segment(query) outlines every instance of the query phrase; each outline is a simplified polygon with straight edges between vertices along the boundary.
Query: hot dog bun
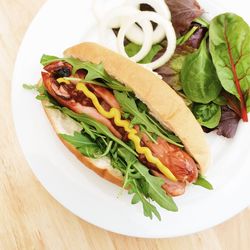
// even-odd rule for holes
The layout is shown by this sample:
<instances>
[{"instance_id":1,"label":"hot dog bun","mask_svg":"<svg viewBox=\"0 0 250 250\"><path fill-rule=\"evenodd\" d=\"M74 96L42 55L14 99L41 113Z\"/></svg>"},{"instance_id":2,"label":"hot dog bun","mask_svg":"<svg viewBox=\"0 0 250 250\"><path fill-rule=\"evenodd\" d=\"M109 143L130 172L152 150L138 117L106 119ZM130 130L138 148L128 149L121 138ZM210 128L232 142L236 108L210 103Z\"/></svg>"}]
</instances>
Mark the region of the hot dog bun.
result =
<instances>
[{"instance_id":1,"label":"hot dog bun","mask_svg":"<svg viewBox=\"0 0 250 250\"><path fill-rule=\"evenodd\" d=\"M67 57L72 57L77 58L83 61L87 61L98 64L103 63L104 67L108 74L132 89L138 98L146 104L150 110L152 115L167 128L175 133L180 138L184 145L186 150L196 161L199 164L200 172L204 173L209 165L210 159L210 151L204 134L201 127L189 109L181 98L163 81L156 75L139 65L112 51L94 43L82 43L69 48L63 53ZM80 156L79 153L73 152L72 148L68 148L79 158L84 158L84 163L86 157ZM92 170L97 172L97 168Z\"/></svg>"}]
</instances>

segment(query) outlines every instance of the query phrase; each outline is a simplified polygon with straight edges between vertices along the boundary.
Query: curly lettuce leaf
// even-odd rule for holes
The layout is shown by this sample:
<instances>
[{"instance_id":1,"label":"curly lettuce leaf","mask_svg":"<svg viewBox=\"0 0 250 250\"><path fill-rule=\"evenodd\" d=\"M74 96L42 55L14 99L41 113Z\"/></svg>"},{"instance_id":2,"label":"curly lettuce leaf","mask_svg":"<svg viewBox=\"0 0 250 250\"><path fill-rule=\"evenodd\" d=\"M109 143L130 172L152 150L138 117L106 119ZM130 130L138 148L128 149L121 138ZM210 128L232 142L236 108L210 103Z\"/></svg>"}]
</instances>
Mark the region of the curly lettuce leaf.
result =
<instances>
[{"instance_id":1,"label":"curly lettuce leaf","mask_svg":"<svg viewBox=\"0 0 250 250\"><path fill-rule=\"evenodd\" d=\"M217 127L220 121L221 115L221 107L218 105L214 103L205 104L201 104L195 103L192 108L192 111L199 123L203 126L207 128L212 129Z\"/></svg>"}]
</instances>

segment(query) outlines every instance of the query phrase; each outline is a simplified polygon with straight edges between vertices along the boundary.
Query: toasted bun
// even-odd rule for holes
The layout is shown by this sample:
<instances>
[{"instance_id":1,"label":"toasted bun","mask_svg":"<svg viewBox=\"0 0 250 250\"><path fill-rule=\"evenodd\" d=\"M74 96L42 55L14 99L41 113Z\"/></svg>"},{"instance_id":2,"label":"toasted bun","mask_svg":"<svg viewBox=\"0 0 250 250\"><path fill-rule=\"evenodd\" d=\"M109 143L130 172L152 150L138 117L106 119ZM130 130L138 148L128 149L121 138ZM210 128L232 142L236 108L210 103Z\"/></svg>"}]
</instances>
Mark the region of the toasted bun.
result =
<instances>
[{"instance_id":1,"label":"toasted bun","mask_svg":"<svg viewBox=\"0 0 250 250\"><path fill-rule=\"evenodd\" d=\"M67 57L72 57L77 58L83 61L87 61L98 64L103 63L105 70L113 77L133 90L137 97L147 105L153 116L167 128L174 132L182 141L186 149L198 163L200 167L200 170L203 174L207 168L210 161L210 151L201 127L189 109L181 98L163 81L156 75L139 65L112 51L94 43L82 43L66 50L63 54Z\"/></svg>"},{"instance_id":2,"label":"toasted bun","mask_svg":"<svg viewBox=\"0 0 250 250\"><path fill-rule=\"evenodd\" d=\"M121 187L123 183L123 178L119 170L114 169L111 165L109 158L103 158L98 160L89 158L84 156L74 147L69 143L63 139L59 135L59 137L66 147L87 167L95 172L100 176L109 181ZM45 101L42 101L43 106L47 116L51 123L53 128L57 134L65 134L72 135L76 131L80 132L82 128L72 119L66 116L61 112L57 110L45 107L49 105L49 103Z\"/></svg>"}]
</instances>

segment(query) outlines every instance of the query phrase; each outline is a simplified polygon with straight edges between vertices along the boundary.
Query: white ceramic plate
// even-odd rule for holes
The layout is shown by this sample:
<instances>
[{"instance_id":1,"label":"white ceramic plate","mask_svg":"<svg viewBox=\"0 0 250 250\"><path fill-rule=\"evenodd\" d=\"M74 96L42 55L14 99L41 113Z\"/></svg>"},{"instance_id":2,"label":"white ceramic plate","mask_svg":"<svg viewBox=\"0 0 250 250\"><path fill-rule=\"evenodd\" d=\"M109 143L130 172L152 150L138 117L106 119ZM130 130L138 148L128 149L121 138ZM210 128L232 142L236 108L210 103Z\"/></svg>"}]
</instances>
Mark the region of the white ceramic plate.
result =
<instances>
[{"instance_id":1,"label":"white ceramic plate","mask_svg":"<svg viewBox=\"0 0 250 250\"><path fill-rule=\"evenodd\" d=\"M151 238L170 237L190 234L211 227L228 219L246 207L249 203L250 184L249 180L250 172L249 160L250 136L250 124L240 124L236 137L232 140L227 140L212 134L208 136L214 160L206 176L215 188L212 192L195 186L190 187L184 195L175 199L179 209L179 213L171 213L159 208L162 218L161 222L144 217L141 205L130 205L130 197L125 191L121 196L119 188L102 179L82 165L60 142L48 122L39 102L34 99L35 95L21 87L23 83L36 83L40 76L41 68L39 64L40 57L43 53L61 55L64 49L79 42L91 40L90 30L94 27L95 21L91 7L91 1L81 0L62 1L58 0L49 0L43 7L33 21L25 36L18 55L14 72L12 94L13 115L17 134L24 154L30 166L37 177L50 194L68 209L83 219L102 228L118 233L131 236ZM200 1L208 16L212 17L222 11L210 1Z\"/></svg>"}]
</instances>

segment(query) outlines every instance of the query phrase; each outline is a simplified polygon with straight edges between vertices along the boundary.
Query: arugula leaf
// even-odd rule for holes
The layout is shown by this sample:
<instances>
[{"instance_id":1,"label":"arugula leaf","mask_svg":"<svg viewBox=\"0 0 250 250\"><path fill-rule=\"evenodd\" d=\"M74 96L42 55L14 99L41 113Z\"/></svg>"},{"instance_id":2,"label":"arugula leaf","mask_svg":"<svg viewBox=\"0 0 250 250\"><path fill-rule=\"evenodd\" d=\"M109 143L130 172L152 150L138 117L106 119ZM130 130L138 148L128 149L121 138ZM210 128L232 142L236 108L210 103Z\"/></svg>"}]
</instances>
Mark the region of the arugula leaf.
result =
<instances>
[{"instance_id":1,"label":"arugula leaf","mask_svg":"<svg viewBox=\"0 0 250 250\"><path fill-rule=\"evenodd\" d=\"M103 156L103 153L98 145L92 141L86 136L78 132L74 132L74 134L73 136L64 134L59 134L59 136L68 142L72 145L80 152L84 155L91 158L99 158Z\"/></svg>"},{"instance_id":2,"label":"arugula leaf","mask_svg":"<svg viewBox=\"0 0 250 250\"><path fill-rule=\"evenodd\" d=\"M221 107L218 105L214 103L210 103L208 104L194 104L192 108L192 111L199 123L203 126L211 129L217 127L220 121L221 115Z\"/></svg>"},{"instance_id":3,"label":"arugula leaf","mask_svg":"<svg viewBox=\"0 0 250 250\"><path fill-rule=\"evenodd\" d=\"M159 44L154 44L151 49L147 55L140 61L138 63L145 64L152 62L154 58L157 54L163 47ZM132 57L140 51L141 47L141 45L138 45L134 43L130 43L125 46L125 50L128 56L131 57Z\"/></svg>"},{"instance_id":4,"label":"arugula leaf","mask_svg":"<svg viewBox=\"0 0 250 250\"><path fill-rule=\"evenodd\" d=\"M129 194L134 194L133 198L132 199L131 204L136 204L141 201L142 202L144 214L145 216L150 218L151 220L153 217L153 213L160 221L161 219L161 217L155 206L154 206L145 198L140 189L140 187L138 183L139 182L134 179L132 179L129 183L130 187Z\"/></svg>"},{"instance_id":5,"label":"arugula leaf","mask_svg":"<svg viewBox=\"0 0 250 250\"><path fill-rule=\"evenodd\" d=\"M30 90L37 90L37 85L36 84L34 85L28 84L24 84L21 86L25 89Z\"/></svg>"},{"instance_id":6,"label":"arugula leaf","mask_svg":"<svg viewBox=\"0 0 250 250\"><path fill-rule=\"evenodd\" d=\"M203 18L199 17L195 19L192 21L199 24L203 27L208 28L209 28L209 23Z\"/></svg>"},{"instance_id":7,"label":"arugula leaf","mask_svg":"<svg viewBox=\"0 0 250 250\"><path fill-rule=\"evenodd\" d=\"M78 59L72 58L65 58L61 60L63 60L67 62L73 66L73 72L74 74L77 70L82 69L87 70L87 74L85 78L86 81L92 81L97 79L101 79L105 81L106 86L110 88L115 90L126 91L132 91L131 89L125 86L113 78L106 72L102 63L98 64L96 64L89 62L83 62Z\"/></svg>"},{"instance_id":8,"label":"arugula leaf","mask_svg":"<svg viewBox=\"0 0 250 250\"><path fill-rule=\"evenodd\" d=\"M55 61L61 60L60 59L60 58L55 56L49 55L44 54L44 56L43 54L40 60L40 63L44 66L45 66Z\"/></svg>"},{"instance_id":9,"label":"arugula leaf","mask_svg":"<svg viewBox=\"0 0 250 250\"><path fill-rule=\"evenodd\" d=\"M140 131L146 134L151 141L155 143L157 143L157 135L153 134L151 134L147 131L143 125L140 125Z\"/></svg>"},{"instance_id":10,"label":"arugula leaf","mask_svg":"<svg viewBox=\"0 0 250 250\"><path fill-rule=\"evenodd\" d=\"M163 128L163 126L153 117L148 114L146 114L148 119L160 130L160 132L167 136L169 138L177 143L179 147L183 147L182 142L178 137L169 131Z\"/></svg>"},{"instance_id":11,"label":"arugula leaf","mask_svg":"<svg viewBox=\"0 0 250 250\"><path fill-rule=\"evenodd\" d=\"M145 111L141 112L138 109L135 101L132 97L128 97L127 93L122 92L114 91L114 96L115 94L116 99L122 107L123 111L129 113L134 116L133 121L132 119L132 124L136 124L145 126L148 132L153 133L163 138L167 141L173 144L181 147L182 145L179 144L174 141L159 131L159 130L148 118Z\"/></svg>"},{"instance_id":12,"label":"arugula leaf","mask_svg":"<svg viewBox=\"0 0 250 250\"><path fill-rule=\"evenodd\" d=\"M197 180L194 184L193 182L194 185L198 185L209 190L213 190L213 186L200 174L199 175Z\"/></svg>"},{"instance_id":13,"label":"arugula leaf","mask_svg":"<svg viewBox=\"0 0 250 250\"><path fill-rule=\"evenodd\" d=\"M199 27L197 26L193 26L187 33L177 39L177 45L182 45L189 40L192 35L196 32Z\"/></svg>"},{"instance_id":14,"label":"arugula leaf","mask_svg":"<svg viewBox=\"0 0 250 250\"><path fill-rule=\"evenodd\" d=\"M60 109L63 113L73 118L79 122L82 122L89 125L90 126L94 127L98 133L99 133L106 136L123 147L125 148L133 154L136 155L138 154L126 144L111 133L109 129L104 125L84 114L78 114L74 112L67 108L64 107Z\"/></svg>"},{"instance_id":15,"label":"arugula leaf","mask_svg":"<svg viewBox=\"0 0 250 250\"><path fill-rule=\"evenodd\" d=\"M74 134L73 136L64 134L59 134L59 136L63 138L63 139L67 141L75 147L78 148L86 146L95 146L96 144L97 143L93 143L87 136L85 136L78 132L74 132Z\"/></svg>"},{"instance_id":16,"label":"arugula leaf","mask_svg":"<svg viewBox=\"0 0 250 250\"><path fill-rule=\"evenodd\" d=\"M107 145L107 146L104 152L99 156L100 158L108 155L112 147L113 143L113 141L110 141Z\"/></svg>"},{"instance_id":17,"label":"arugula leaf","mask_svg":"<svg viewBox=\"0 0 250 250\"><path fill-rule=\"evenodd\" d=\"M45 66L55 61L64 61L72 65L73 69L72 73L74 74L77 70L82 69L86 70L87 74L85 78L86 81L92 81L97 79L101 79L105 81L105 86L106 86L112 89L122 91L132 91L131 89L125 86L118 81L113 78L106 72L102 63L98 64L95 64L90 62L82 61L76 58L71 57L69 58L59 58L54 56L48 55L43 55L40 61L43 66Z\"/></svg>"},{"instance_id":18,"label":"arugula leaf","mask_svg":"<svg viewBox=\"0 0 250 250\"><path fill-rule=\"evenodd\" d=\"M148 184L148 191L149 197L153 199L155 201L162 207L170 211L176 211L178 210L176 205L171 197L167 195L165 191L162 188L163 183L164 185L164 181L162 178L153 176L149 173L149 169L139 162L136 157L129 152L125 149L119 149L118 151L118 155L120 155L126 162L128 166L132 166L138 171Z\"/></svg>"},{"instance_id":19,"label":"arugula leaf","mask_svg":"<svg viewBox=\"0 0 250 250\"><path fill-rule=\"evenodd\" d=\"M124 162L119 158L118 159L117 154L110 154L112 155L111 159L111 163L112 167L118 170L125 176L126 172L126 166Z\"/></svg>"},{"instance_id":20,"label":"arugula leaf","mask_svg":"<svg viewBox=\"0 0 250 250\"><path fill-rule=\"evenodd\" d=\"M132 191L134 194L134 196L131 203L134 204L138 203L140 201L142 202L144 214L145 216L150 218L151 220L153 216L153 213L161 222L161 217L155 206L153 205L143 196L137 181L134 178L130 183L131 186L130 191L130 195Z\"/></svg>"},{"instance_id":21,"label":"arugula leaf","mask_svg":"<svg viewBox=\"0 0 250 250\"><path fill-rule=\"evenodd\" d=\"M46 100L57 106L59 105L55 99L49 95L49 94L46 90L43 84L39 85L41 84L30 85L32 84L23 84L23 88L27 90L35 90L39 93L36 97L36 99L41 101Z\"/></svg>"},{"instance_id":22,"label":"arugula leaf","mask_svg":"<svg viewBox=\"0 0 250 250\"><path fill-rule=\"evenodd\" d=\"M148 192L150 197L162 207L170 211L176 211L178 210L176 205L173 200L172 197L168 196L164 190L163 191L162 185L164 184L164 180L162 178L153 176L154 175L149 174L149 169L147 168L138 161L133 165L138 171L145 179L149 186Z\"/></svg>"},{"instance_id":23,"label":"arugula leaf","mask_svg":"<svg viewBox=\"0 0 250 250\"><path fill-rule=\"evenodd\" d=\"M81 125L83 128L83 132L88 134L93 140L96 140L96 135L91 129L88 125L82 122L81 121Z\"/></svg>"}]
</instances>

